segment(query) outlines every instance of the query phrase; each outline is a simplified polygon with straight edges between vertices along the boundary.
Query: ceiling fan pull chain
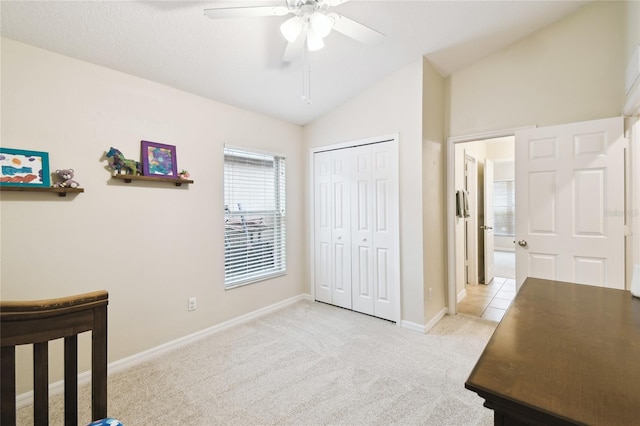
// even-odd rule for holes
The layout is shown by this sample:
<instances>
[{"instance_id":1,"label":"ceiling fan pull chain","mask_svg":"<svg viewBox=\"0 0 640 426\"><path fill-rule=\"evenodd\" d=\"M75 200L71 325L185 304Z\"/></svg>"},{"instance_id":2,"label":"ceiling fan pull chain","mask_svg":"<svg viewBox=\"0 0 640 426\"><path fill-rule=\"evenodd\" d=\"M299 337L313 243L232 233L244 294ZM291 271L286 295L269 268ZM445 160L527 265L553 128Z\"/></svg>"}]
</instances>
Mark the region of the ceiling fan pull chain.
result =
<instances>
[{"instance_id":1,"label":"ceiling fan pull chain","mask_svg":"<svg viewBox=\"0 0 640 426\"><path fill-rule=\"evenodd\" d=\"M302 77L302 99L305 103L310 104L312 103L311 96L311 68L310 64L309 53L306 47L303 51Z\"/></svg>"}]
</instances>

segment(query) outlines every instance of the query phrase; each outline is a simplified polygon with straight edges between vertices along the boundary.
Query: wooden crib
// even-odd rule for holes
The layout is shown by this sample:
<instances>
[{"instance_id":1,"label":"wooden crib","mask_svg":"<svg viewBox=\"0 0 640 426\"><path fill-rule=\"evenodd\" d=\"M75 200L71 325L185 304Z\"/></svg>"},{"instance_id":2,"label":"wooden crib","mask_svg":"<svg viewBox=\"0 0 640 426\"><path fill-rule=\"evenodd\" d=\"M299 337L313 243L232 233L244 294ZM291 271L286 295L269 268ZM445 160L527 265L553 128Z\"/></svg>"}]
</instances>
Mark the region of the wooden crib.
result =
<instances>
[{"instance_id":1,"label":"wooden crib","mask_svg":"<svg viewBox=\"0 0 640 426\"><path fill-rule=\"evenodd\" d=\"M77 407L78 397L78 333L92 331L92 366L91 370L92 404L92 420L107 418L107 316L108 294L105 290L89 293L63 298L35 301L0 301L0 335L1 357L0 366L1 408L0 423L4 426L12 426L16 424L16 375L15 371L16 345L33 344L34 383L33 387L34 411L34 425L47 425L49 420L48 341L64 337L64 375L65 425L78 425Z\"/></svg>"}]
</instances>

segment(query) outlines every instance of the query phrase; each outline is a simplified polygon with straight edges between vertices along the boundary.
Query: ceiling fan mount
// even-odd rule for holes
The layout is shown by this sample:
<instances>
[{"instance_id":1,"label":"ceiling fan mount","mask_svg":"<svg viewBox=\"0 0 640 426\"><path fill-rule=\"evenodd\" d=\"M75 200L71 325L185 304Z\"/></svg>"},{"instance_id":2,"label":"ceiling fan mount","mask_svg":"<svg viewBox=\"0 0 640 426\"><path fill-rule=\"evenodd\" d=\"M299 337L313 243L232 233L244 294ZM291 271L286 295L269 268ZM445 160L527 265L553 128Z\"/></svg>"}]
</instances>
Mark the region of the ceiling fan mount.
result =
<instances>
[{"instance_id":1,"label":"ceiling fan mount","mask_svg":"<svg viewBox=\"0 0 640 426\"><path fill-rule=\"evenodd\" d=\"M324 45L324 38L334 30L362 43L371 45L379 43L385 36L373 29L335 12L330 11L330 8L344 3L350 0L285 0L285 5L241 7L230 7L205 9L203 14L212 19L279 16L295 15L280 25L281 32L288 43L283 56L283 61L290 62L299 57L305 48L309 51L320 50Z\"/></svg>"}]
</instances>

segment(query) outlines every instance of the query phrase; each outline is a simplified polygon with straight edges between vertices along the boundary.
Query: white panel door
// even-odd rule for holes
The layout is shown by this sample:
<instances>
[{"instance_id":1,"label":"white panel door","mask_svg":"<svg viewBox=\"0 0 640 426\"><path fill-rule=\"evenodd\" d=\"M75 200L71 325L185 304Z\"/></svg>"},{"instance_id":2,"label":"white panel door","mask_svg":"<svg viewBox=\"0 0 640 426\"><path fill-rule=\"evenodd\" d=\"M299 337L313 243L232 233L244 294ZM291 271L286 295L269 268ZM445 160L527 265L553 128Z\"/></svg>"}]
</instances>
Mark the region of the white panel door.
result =
<instances>
[{"instance_id":1,"label":"white panel door","mask_svg":"<svg viewBox=\"0 0 640 426\"><path fill-rule=\"evenodd\" d=\"M494 163L490 160L486 158L484 172L484 223L483 227L484 235L484 283L489 284L494 278L494 201Z\"/></svg>"},{"instance_id":2,"label":"white panel door","mask_svg":"<svg viewBox=\"0 0 640 426\"><path fill-rule=\"evenodd\" d=\"M332 293L332 304L342 307L351 309L352 305L351 268L351 219L350 215L351 205L351 178L349 150L337 150L331 152L332 174L331 178L332 186L332 227L331 231L332 251L332 278L333 282Z\"/></svg>"},{"instance_id":3,"label":"white panel door","mask_svg":"<svg viewBox=\"0 0 640 426\"><path fill-rule=\"evenodd\" d=\"M397 254L398 228L397 208L399 204L397 157L397 145L389 142L371 145L372 157L372 186L373 190L372 211L372 222L373 244L372 248L373 260L373 274L374 316L390 320L396 320L395 305L396 288L400 285L397 281L399 274L399 258Z\"/></svg>"},{"instance_id":4,"label":"white panel door","mask_svg":"<svg viewBox=\"0 0 640 426\"><path fill-rule=\"evenodd\" d=\"M367 314L374 315L373 245L373 202L374 198L371 145L357 147L349 150L352 154L352 201L353 205L351 218L352 226L352 292L353 310Z\"/></svg>"},{"instance_id":5,"label":"white panel door","mask_svg":"<svg viewBox=\"0 0 640 426\"><path fill-rule=\"evenodd\" d=\"M332 303L332 235L332 196L331 192L332 186L332 159L331 152L323 152L314 154L314 203L315 207L314 218L314 251L315 255L314 270L315 299L327 303Z\"/></svg>"},{"instance_id":6,"label":"white panel door","mask_svg":"<svg viewBox=\"0 0 640 426\"><path fill-rule=\"evenodd\" d=\"M399 284L395 282L397 267L395 243L397 236L394 226L398 199L397 192L397 162L392 143L380 143L352 148L352 166L353 170L352 195L352 278L353 310L395 321L394 286Z\"/></svg>"},{"instance_id":7,"label":"white panel door","mask_svg":"<svg viewBox=\"0 0 640 426\"><path fill-rule=\"evenodd\" d=\"M516 272L518 289L527 276L624 289L624 154L623 121L621 117L607 119L527 130L516 133L515 155L516 159Z\"/></svg>"}]
</instances>

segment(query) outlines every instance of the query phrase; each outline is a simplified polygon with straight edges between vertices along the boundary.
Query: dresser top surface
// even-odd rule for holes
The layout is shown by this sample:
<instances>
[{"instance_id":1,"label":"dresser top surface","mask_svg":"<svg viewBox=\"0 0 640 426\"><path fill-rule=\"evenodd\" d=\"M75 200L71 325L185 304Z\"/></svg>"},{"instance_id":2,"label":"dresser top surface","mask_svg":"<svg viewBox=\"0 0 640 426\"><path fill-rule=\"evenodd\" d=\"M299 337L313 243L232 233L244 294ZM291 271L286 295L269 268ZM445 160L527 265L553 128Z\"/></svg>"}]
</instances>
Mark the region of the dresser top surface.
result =
<instances>
[{"instance_id":1,"label":"dresser top surface","mask_svg":"<svg viewBox=\"0 0 640 426\"><path fill-rule=\"evenodd\" d=\"M489 342L466 383L468 389L498 397L572 422L590 424L634 424L640 422L640 299L636 299L627 291L547 280L528 278L523 285Z\"/></svg>"}]
</instances>

